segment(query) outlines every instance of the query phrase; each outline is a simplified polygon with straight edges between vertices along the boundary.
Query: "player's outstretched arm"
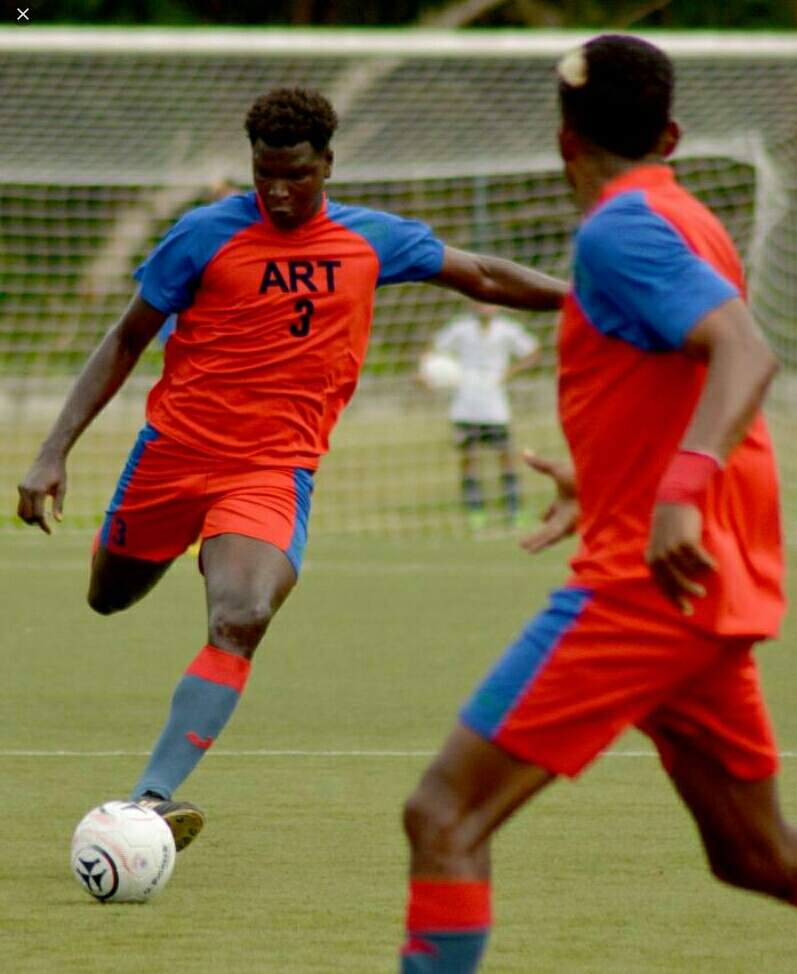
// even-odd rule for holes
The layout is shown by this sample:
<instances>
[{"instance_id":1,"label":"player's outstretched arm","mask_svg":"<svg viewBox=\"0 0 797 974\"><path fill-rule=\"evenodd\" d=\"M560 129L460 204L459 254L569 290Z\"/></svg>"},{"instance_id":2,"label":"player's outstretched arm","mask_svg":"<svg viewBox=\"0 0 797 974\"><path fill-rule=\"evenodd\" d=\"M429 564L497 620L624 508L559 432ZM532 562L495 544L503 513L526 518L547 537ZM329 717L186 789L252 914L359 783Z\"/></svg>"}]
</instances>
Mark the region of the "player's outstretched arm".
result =
<instances>
[{"instance_id":1,"label":"player's outstretched arm","mask_svg":"<svg viewBox=\"0 0 797 974\"><path fill-rule=\"evenodd\" d=\"M455 290L479 302L529 310L554 310L560 307L568 289L567 283L505 259L475 254L446 246L441 271L429 281Z\"/></svg>"},{"instance_id":2,"label":"player's outstretched arm","mask_svg":"<svg viewBox=\"0 0 797 974\"><path fill-rule=\"evenodd\" d=\"M517 359L509 365L503 377L503 382L508 382L518 375L529 370L539 363L542 357L542 349L538 346L534 351L527 355Z\"/></svg>"},{"instance_id":3,"label":"player's outstretched arm","mask_svg":"<svg viewBox=\"0 0 797 974\"><path fill-rule=\"evenodd\" d=\"M533 469L551 478L556 488L555 499L543 516L543 527L528 538L521 540L520 546L531 553L536 553L552 546L575 532L577 525L579 514L574 467L569 462L548 460L538 457L529 451L525 451L523 455L524 462Z\"/></svg>"},{"instance_id":4,"label":"player's outstretched arm","mask_svg":"<svg viewBox=\"0 0 797 974\"><path fill-rule=\"evenodd\" d=\"M777 362L743 300L734 297L709 313L691 331L683 347L686 353L707 361L708 369L705 384L688 428L659 489L659 495L654 508L647 557L653 576L667 597L687 615L693 612L692 598L700 598L706 593L700 577L717 568L715 560L701 543L703 525L700 501L712 478L717 475L732 450L742 439L763 401L768 387L777 370Z\"/></svg>"},{"instance_id":5,"label":"player's outstretched arm","mask_svg":"<svg viewBox=\"0 0 797 974\"><path fill-rule=\"evenodd\" d=\"M32 466L19 485L18 516L28 524L36 524L46 533L50 533L46 507L48 497L52 499L53 518L61 521L66 487L66 458L73 445L94 418L121 387L149 342L166 319L166 315L151 306L137 293L120 319L108 333L90 357L76 381L52 429L41 446Z\"/></svg>"}]
</instances>

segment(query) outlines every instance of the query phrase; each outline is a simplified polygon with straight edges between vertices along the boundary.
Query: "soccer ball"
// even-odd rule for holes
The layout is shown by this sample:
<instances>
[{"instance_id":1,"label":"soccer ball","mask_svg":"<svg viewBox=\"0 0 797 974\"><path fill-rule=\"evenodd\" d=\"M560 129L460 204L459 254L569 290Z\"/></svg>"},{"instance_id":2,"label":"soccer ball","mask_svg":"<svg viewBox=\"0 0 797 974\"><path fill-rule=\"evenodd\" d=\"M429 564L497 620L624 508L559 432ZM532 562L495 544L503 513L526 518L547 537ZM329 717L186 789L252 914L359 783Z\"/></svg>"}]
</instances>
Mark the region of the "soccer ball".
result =
<instances>
[{"instance_id":1,"label":"soccer ball","mask_svg":"<svg viewBox=\"0 0 797 974\"><path fill-rule=\"evenodd\" d=\"M446 354L435 352L427 352L421 359L419 366L419 375L426 386L437 391L452 391L459 386L461 379L461 366L457 360Z\"/></svg>"},{"instance_id":2,"label":"soccer ball","mask_svg":"<svg viewBox=\"0 0 797 974\"><path fill-rule=\"evenodd\" d=\"M149 901L163 889L173 872L176 852L173 836L166 822L154 811L129 801L108 801L89 811L77 825L71 842L71 864L73 873L84 890L97 900L104 903L137 903Z\"/></svg>"}]
</instances>

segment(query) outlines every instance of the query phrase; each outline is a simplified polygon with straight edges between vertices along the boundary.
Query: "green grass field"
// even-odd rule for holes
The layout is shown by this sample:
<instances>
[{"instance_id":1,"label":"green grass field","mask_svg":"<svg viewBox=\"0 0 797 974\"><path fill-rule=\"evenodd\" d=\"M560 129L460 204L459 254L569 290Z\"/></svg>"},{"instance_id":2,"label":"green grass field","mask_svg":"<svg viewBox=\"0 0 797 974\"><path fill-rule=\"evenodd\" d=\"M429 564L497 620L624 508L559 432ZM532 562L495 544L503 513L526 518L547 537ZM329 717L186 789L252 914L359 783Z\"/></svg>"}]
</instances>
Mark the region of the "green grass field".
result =
<instances>
[{"instance_id":1,"label":"green grass field","mask_svg":"<svg viewBox=\"0 0 797 974\"><path fill-rule=\"evenodd\" d=\"M199 843L180 855L173 879L158 900L145 906L101 906L88 898L69 873L70 831L84 812L102 799L125 796L163 719L174 682L204 640L204 598L194 560L182 558L147 601L110 620L93 616L84 604L89 537L65 532L51 539L23 530L0 538L0 601L4 626L0 691L0 751L4 812L0 866L0 963L7 974L391 974L401 936L406 858L399 822L401 803L450 725L458 704L491 660L564 575L564 550L531 560L508 538L404 541L311 539L302 582L272 626L238 711L223 738L184 788L183 796L205 806L210 821ZM490 974L794 974L797 915L780 905L720 887L708 876L694 831L643 738L631 734L578 782L558 784L508 824L495 843L496 926L483 971ZM761 660L784 756L783 798L797 819L797 676L793 621L781 643L761 649Z\"/></svg>"}]
</instances>

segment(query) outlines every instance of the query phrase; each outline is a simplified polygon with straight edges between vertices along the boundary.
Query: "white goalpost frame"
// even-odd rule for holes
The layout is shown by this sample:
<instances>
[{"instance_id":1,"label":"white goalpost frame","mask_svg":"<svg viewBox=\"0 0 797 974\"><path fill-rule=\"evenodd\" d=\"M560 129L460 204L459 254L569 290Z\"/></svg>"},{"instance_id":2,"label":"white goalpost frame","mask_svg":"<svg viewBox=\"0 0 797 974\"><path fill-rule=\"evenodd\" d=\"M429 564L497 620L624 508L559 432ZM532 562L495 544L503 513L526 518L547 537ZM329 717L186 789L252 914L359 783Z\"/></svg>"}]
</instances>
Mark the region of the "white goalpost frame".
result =
<instances>
[{"instance_id":1,"label":"white goalpost frame","mask_svg":"<svg viewBox=\"0 0 797 974\"><path fill-rule=\"evenodd\" d=\"M386 162L361 160L359 152L383 119L360 111L368 93L389 85L407 63L430 67L424 90L440 83L439 102L455 123L469 105L458 105L458 84L464 89L467 75L445 75L452 63L466 62L473 73L539 62L549 64L596 32L510 30L506 31L313 29L230 29L46 28L28 26L0 28L2 58L19 64L14 95L0 110L15 125L34 127L42 120L26 115L24 70L63 62L67 71L87 65L83 84L96 84L97 103L113 102L107 75L91 73L92 58L120 66L120 88L138 84L135 74L124 74L127 58L156 67L184 57L232 71L232 64L304 65L309 78L318 62L336 64L323 86L342 119L336 142L336 175L348 193L373 182L397 213L422 196L444 238L448 211L433 199L459 180L472 188L451 203L453 232L480 236L478 180L547 178L553 193L560 163L550 143L488 153L408 154ZM789 360L769 398L775 434L787 442L794 432L797 353L797 236L795 232L796 156L781 158L766 113L746 121L739 82L727 100L718 97L716 72L743 73L753 63L758 73L749 84L766 84L766 72L797 74L797 36L771 33L659 32L642 34L667 50L695 87L694 73L706 71L708 111L739 112L740 127L714 132L711 124L689 126L674 161L729 160L754 172L752 215L743 246L752 306L773 329ZM76 300L87 313L102 305L106 328L113 302L121 310L134 256L145 252L157 231L224 167L233 166L242 184L249 176L240 162L245 146L229 148L223 136L206 156L192 158L179 131L168 146L170 161L151 172L89 163L58 174L59 159L17 157L0 149L0 180L8 197L16 247L23 249L29 279L44 237L59 206L66 212L82 186L89 201L108 192L107 225L80 238L82 278L77 296L46 292L47 283L37 279L30 294L11 292L11 306L41 304L53 317L54 344ZM386 367L368 370L319 477L326 498L313 522L315 531L410 533L414 531L457 533L463 526L457 506L457 475L443 400L420 401L411 386L412 358L420 352L420 337L411 337ZM38 368L34 347L26 371L13 366L0 372L0 418L17 432L3 447L9 462L0 465L11 489L65 392L76 365L66 371ZM85 469L118 468L120 428L126 437L140 420L143 395L154 375L137 375L86 436ZM553 409L551 371L520 381L513 397L521 431L539 451L561 449ZM451 308L444 299L414 296L385 317L379 340L392 333L397 315L427 334ZM797 468L788 450L781 450L789 538L797 537ZM81 495L81 479L74 476L69 500L82 527L96 514L107 484ZM386 433L404 444L405 465L387 468L380 440ZM484 221L512 222L503 216L527 207L521 186L517 198L508 196L498 217L485 210ZM548 265L542 232L543 268L563 274L567 267L559 237ZM197 97L188 111L213 113L212 101L187 83L186 98ZM779 90L777 77L767 98L784 115L794 103ZM72 224L65 225L58 259L68 263ZM23 312L16 327L37 328L42 316ZM89 118L84 129L63 135L76 141L92 133ZM395 98L412 99L419 89L396 87ZM506 105L486 84L496 116ZM567 205L557 196L551 206L558 217ZM392 205L390 185L403 186ZM65 200L49 199L62 184ZM532 512L540 507L528 483ZM552 321L542 324L550 346ZM363 490L365 472L377 485ZM241 93L246 102L260 92L254 89ZM380 291L382 306L395 299ZM498 236L487 246L506 246ZM0 330L0 355L7 339ZM461 135L467 146L467 117Z\"/></svg>"}]
</instances>

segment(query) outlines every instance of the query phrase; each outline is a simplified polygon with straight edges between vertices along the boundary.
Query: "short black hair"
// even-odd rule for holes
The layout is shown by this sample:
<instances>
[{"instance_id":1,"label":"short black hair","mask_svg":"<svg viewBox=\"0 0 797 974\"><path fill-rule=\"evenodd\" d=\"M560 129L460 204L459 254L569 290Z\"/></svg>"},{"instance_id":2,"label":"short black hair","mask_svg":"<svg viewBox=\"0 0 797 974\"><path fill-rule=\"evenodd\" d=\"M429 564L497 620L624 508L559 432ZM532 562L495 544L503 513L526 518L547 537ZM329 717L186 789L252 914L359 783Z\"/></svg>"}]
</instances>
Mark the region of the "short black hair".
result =
<instances>
[{"instance_id":1,"label":"short black hair","mask_svg":"<svg viewBox=\"0 0 797 974\"><path fill-rule=\"evenodd\" d=\"M252 146L259 140L273 147L293 146L308 141L318 153L327 148L338 124L337 114L328 99L317 91L299 87L278 87L261 96L253 103L246 116L245 127Z\"/></svg>"},{"instance_id":2,"label":"short black hair","mask_svg":"<svg viewBox=\"0 0 797 974\"><path fill-rule=\"evenodd\" d=\"M560 61L558 70L559 100L564 122L600 147L625 158L639 159L651 152L669 122L674 92L674 67L669 57L655 45L634 36L607 34L593 39Z\"/></svg>"}]
</instances>

